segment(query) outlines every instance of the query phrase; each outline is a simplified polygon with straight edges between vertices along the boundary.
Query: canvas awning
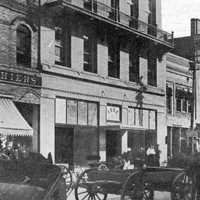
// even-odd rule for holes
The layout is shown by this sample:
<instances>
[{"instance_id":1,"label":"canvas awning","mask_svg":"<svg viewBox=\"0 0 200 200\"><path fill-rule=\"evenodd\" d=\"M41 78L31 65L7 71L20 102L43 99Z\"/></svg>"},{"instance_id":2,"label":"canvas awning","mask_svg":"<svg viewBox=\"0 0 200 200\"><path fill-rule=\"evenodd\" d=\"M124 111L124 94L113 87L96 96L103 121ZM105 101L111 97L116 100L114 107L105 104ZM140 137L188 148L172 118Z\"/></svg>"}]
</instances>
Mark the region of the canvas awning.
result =
<instances>
[{"instance_id":1,"label":"canvas awning","mask_svg":"<svg viewBox=\"0 0 200 200\"><path fill-rule=\"evenodd\" d=\"M27 122L20 113L11 99L5 98L0 98L0 134L4 135L8 135L27 136L32 136L33 134L33 130L29 125Z\"/></svg>"}]
</instances>

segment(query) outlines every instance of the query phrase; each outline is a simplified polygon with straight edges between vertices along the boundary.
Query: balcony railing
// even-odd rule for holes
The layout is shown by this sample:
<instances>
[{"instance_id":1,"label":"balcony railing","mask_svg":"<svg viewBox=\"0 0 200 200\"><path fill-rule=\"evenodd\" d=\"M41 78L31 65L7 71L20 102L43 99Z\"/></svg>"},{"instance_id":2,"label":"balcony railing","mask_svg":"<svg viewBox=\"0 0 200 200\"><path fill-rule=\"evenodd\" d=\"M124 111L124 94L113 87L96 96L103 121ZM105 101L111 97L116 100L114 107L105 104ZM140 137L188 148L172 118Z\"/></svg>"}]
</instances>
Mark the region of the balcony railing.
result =
<instances>
[{"instance_id":1,"label":"balcony railing","mask_svg":"<svg viewBox=\"0 0 200 200\"><path fill-rule=\"evenodd\" d=\"M100 2L100 0L99 1L95 0L79 0L80 3L76 3L78 2L74 0L57 0L60 2L64 3L65 5L69 5L83 9L83 10L95 15L100 16L125 27L133 31L136 31L140 33L145 34L156 39L161 41L170 46L173 46L173 33L169 33L160 29L155 26L151 25L131 16L112 7L107 6L107 5ZM47 2L55 2L55 0L50 0Z\"/></svg>"}]
</instances>

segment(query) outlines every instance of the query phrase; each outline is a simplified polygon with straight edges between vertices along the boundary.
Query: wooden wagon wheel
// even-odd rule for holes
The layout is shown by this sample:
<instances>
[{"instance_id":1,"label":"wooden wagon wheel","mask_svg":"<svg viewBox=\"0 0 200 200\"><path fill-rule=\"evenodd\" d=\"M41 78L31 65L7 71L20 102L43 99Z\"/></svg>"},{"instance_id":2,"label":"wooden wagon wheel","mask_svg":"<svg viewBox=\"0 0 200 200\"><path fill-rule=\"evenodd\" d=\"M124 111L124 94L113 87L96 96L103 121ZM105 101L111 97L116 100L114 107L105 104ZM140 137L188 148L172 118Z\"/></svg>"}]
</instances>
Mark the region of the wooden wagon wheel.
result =
<instances>
[{"instance_id":1,"label":"wooden wagon wheel","mask_svg":"<svg viewBox=\"0 0 200 200\"><path fill-rule=\"evenodd\" d=\"M171 199L174 200L197 200L197 191L195 186L194 181L191 177L184 172L181 172L181 173L177 175L173 181L172 185L171 194Z\"/></svg>"},{"instance_id":2,"label":"wooden wagon wheel","mask_svg":"<svg viewBox=\"0 0 200 200\"><path fill-rule=\"evenodd\" d=\"M106 200L107 196L108 195L100 191L101 190L100 186L97 185L93 182L88 181L88 175L90 172L95 170L96 171L98 169L88 169L90 170L85 170L79 177L75 186L75 196L76 200Z\"/></svg>"},{"instance_id":3,"label":"wooden wagon wheel","mask_svg":"<svg viewBox=\"0 0 200 200\"><path fill-rule=\"evenodd\" d=\"M129 199L134 200L153 200L153 191L150 184L143 179L144 172L134 172L129 176L125 182L122 187L121 198L121 200L125 200Z\"/></svg>"}]
</instances>

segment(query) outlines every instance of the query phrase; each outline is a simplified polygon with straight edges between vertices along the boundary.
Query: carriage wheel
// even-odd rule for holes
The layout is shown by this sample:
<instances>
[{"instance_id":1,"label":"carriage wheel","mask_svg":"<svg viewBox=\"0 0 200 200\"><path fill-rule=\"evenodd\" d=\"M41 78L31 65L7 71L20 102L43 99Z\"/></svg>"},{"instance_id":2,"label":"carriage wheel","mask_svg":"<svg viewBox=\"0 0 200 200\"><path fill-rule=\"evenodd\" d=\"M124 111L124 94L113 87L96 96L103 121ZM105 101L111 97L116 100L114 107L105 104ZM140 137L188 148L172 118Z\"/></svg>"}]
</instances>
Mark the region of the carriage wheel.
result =
<instances>
[{"instance_id":1,"label":"carriage wheel","mask_svg":"<svg viewBox=\"0 0 200 200\"><path fill-rule=\"evenodd\" d=\"M93 183L92 184L88 182L88 172L92 171L97 169L90 169L85 171L84 171L79 177L75 186L75 196L76 200L106 200L107 196L108 195L100 191L100 186L98 186Z\"/></svg>"},{"instance_id":2,"label":"carriage wheel","mask_svg":"<svg viewBox=\"0 0 200 200\"><path fill-rule=\"evenodd\" d=\"M121 196L121 200L125 200L129 199L134 200L153 200L153 191L150 184L149 183L144 181L143 178L143 173L141 172L136 172L132 174L128 177L128 178L124 184L122 188Z\"/></svg>"},{"instance_id":3,"label":"carriage wheel","mask_svg":"<svg viewBox=\"0 0 200 200\"><path fill-rule=\"evenodd\" d=\"M66 196L70 196L69 195L73 189L73 185L72 174L69 169L65 167L63 170L63 175L61 176L65 179L66 189Z\"/></svg>"},{"instance_id":4,"label":"carriage wheel","mask_svg":"<svg viewBox=\"0 0 200 200\"><path fill-rule=\"evenodd\" d=\"M197 191L193 180L192 177L188 176L185 172L181 172L183 173L178 174L175 178L172 185L171 198L173 200L197 200Z\"/></svg>"}]
</instances>

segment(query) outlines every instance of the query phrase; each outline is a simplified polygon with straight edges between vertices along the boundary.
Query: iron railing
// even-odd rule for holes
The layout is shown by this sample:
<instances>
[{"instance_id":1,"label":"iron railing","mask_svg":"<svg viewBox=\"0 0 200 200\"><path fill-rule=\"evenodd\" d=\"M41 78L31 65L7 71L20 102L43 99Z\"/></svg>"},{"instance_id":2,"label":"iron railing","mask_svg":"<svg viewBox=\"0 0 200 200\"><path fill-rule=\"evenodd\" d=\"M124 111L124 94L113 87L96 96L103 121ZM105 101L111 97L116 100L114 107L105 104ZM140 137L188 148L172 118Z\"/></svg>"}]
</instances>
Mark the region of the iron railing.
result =
<instances>
[{"instance_id":1,"label":"iron railing","mask_svg":"<svg viewBox=\"0 0 200 200\"><path fill-rule=\"evenodd\" d=\"M110 20L113 22L118 23L118 24L130 29L130 30L139 32L140 33L145 34L156 39L160 40L160 41L165 43L168 45L173 46L173 33L169 33L160 29L155 26L151 25L132 16L128 15L127 14L105 4L100 2L100 0L78 0L80 1L74 0L57 0L58 2L63 3L66 5L73 5L71 6L79 7L85 11L89 12L89 13L97 15ZM47 2L55 2L55 0L50 0Z\"/></svg>"}]
</instances>

